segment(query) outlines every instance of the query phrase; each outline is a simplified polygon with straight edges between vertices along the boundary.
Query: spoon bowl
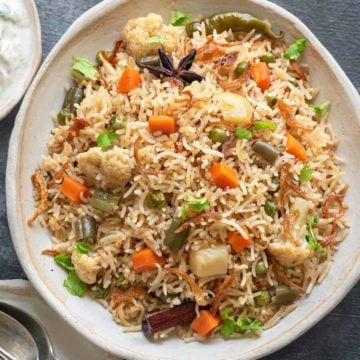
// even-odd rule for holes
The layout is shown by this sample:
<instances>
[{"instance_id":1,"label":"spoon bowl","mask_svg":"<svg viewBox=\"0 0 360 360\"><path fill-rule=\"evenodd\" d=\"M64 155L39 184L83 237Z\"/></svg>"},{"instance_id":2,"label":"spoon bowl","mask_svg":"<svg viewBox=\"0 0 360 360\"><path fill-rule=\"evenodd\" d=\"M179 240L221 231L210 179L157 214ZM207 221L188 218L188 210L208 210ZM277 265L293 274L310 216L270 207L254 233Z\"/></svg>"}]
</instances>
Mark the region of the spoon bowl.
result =
<instances>
[{"instance_id":1,"label":"spoon bowl","mask_svg":"<svg viewBox=\"0 0 360 360\"><path fill-rule=\"evenodd\" d=\"M29 334L32 338L34 342L36 349L38 353L38 358L46 360L56 360L54 353L53 346L50 340L49 336L47 332L44 328L36 319L26 312L4 302L0 302L0 314L4 313L12 318L22 326ZM1 339L2 333L0 328L0 348L1 346ZM18 357L17 359L22 359L27 360L28 358ZM31 360L34 358L29 358ZM1 317L0 320L1 323Z\"/></svg>"},{"instance_id":2,"label":"spoon bowl","mask_svg":"<svg viewBox=\"0 0 360 360\"><path fill-rule=\"evenodd\" d=\"M27 329L19 322L15 319L4 312L0 311L0 357L5 359L14 360L18 359L27 360L39 360L39 355L38 350L35 342L33 338Z\"/></svg>"}]
</instances>

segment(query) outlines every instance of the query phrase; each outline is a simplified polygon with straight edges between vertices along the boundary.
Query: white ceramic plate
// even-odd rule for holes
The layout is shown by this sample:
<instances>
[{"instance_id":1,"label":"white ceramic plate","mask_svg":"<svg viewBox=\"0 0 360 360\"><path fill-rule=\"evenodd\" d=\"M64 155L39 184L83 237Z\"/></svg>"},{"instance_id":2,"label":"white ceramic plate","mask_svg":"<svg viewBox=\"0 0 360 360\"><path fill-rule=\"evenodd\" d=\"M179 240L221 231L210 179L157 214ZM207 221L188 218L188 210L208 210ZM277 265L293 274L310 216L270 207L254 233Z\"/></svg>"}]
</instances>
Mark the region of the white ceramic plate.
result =
<instances>
[{"instance_id":1,"label":"white ceramic plate","mask_svg":"<svg viewBox=\"0 0 360 360\"><path fill-rule=\"evenodd\" d=\"M7 173L7 209L12 237L18 256L27 275L35 287L49 304L65 318L70 324L94 343L124 358L133 359L196 359L200 358L217 359L251 359L261 357L282 347L298 337L326 315L346 294L358 280L360 275L360 244L358 240L360 231L360 194L358 187L359 162L354 159L360 159L360 103L358 93L337 63L306 26L295 17L278 6L263 0L223 1L190 0L167 0L107 0L87 12L72 25L53 50L41 68L24 101L18 116L10 144ZM328 99L332 100L330 121L341 140L338 154L349 160L344 167L346 174L345 179L351 186L346 199L350 208L347 214L352 224L350 234L336 254L336 260L324 282L320 286L316 286L310 296L300 302L298 308L275 327L267 331L259 338L225 341L219 339L204 344L194 343L186 344L175 338L153 344L145 339L141 333L124 333L121 328L113 322L110 315L92 299L71 297L63 287L64 272L56 266L51 258L41 255L41 250L50 247L49 233L37 224L30 228L26 226L26 219L33 215L34 207L30 177L37 165L41 154L46 153L46 146L52 126L49 114L60 108L63 98L63 84L69 82L72 55L81 55L93 58L97 50L112 47L126 21L153 11L159 12L167 21L174 7L194 15L236 10L253 13L261 18L266 18L277 28L284 30L288 42L300 37L305 37L309 40L304 59L310 66L313 85L321 88L320 102Z\"/></svg>"},{"instance_id":2,"label":"white ceramic plate","mask_svg":"<svg viewBox=\"0 0 360 360\"><path fill-rule=\"evenodd\" d=\"M26 61L17 72L15 76L11 79L5 91L0 98L0 121L12 110L23 95L31 82L40 63L41 57L41 31L40 22L34 0L11 0L10 5L16 7L20 12L21 10L22 25L25 29L24 38L20 39L23 43L22 49L26 50Z\"/></svg>"}]
</instances>

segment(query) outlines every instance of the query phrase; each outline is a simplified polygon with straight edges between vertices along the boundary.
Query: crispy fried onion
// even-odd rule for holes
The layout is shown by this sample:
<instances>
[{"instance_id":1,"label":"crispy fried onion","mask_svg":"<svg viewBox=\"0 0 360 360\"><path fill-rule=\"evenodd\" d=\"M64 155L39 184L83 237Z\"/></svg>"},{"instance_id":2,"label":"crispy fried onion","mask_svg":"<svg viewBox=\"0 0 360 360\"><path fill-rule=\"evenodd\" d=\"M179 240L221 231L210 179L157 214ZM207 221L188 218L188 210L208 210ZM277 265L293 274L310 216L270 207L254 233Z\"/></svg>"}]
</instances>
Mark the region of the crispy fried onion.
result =
<instances>
[{"instance_id":1,"label":"crispy fried onion","mask_svg":"<svg viewBox=\"0 0 360 360\"><path fill-rule=\"evenodd\" d=\"M138 168L139 172L145 175L149 175L168 174L169 172L169 170L153 170L145 169L141 162L139 152L142 139L140 136L139 136L135 142L134 147L134 158Z\"/></svg>"},{"instance_id":2,"label":"crispy fried onion","mask_svg":"<svg viewBox=\"0 0 360 360\"><path fill-rule=\"evenodd\" d=\"M290 164L284 164L281 169L280 171L279 178L279 199L278 204L281 209L284 205L286 197L289 191L291 190L296 193L299 197L305 198L305 196L301 191L299 186L294 180L292 176L290 176Z\"/></svg>"},{"instance_id":3,"label":"crispy fried onion","mask_svg":"<svg viewBox=\"0 0 360 360\"><path fill-rule=\"evenodd\" d=\"M184 110L179 114L181 115L185 114L187 112L198 103L208 103L212 101L209 99L200 98L194 99L193 94L188 90L185 91L184 90L181 94L186 96L189 98L178 99L174 101L179 102L185 102L186 100L185 110Z\"/></svg>"},{"instance_id":4,"label":"crispy fried onion","mask_svg":"<svg viewBox=\"0 0 360 360\"><path fill-rule=\"evenodd\" d=\"M219 81L220 86L225 90L233 91L239 89L250 77L251 70L251 66L252 65L248 64L246 69L243 74L241 74L238 78L231 80L223 80Z\"/></svg>"},{"instance_id":5,"label":"crispy fried onion","mask_svg":"<svg viewBox=\"0 0 360 360\"><path fill-rule=\"evenodd\" d=\"M191 289L196 301L198 305L203 306L207 304L204 298L201 290L199 286L196 282L191 276L184 272L178 269L174 268L164 268L164 272L165 271L169 273L174 274L188 283Z\"/></svg>"},{"instance_id":6,"label":"crispy fried onion","mask_svg":"<svg viewBox=\"0 0 360 360\"><path fill-rule=\"evenodd\" d=\"M44 179L40 170L36 170L34 175L33 173L31 179L33 183L34 186L37 187L40 192L41 199L39 208L38 208L33 216L27 221L28 225L31 225L37 218L46 208L46 204L48 196L47 188L46 183Z\"/></svg>"},{"instance_id":7,"label":"crispy fried onion","mask_svg":"<svg viewBox=\"0 0 360 360\"><path fill-rule=\"evenodd\" d=\"M215 123L211 123L207 126L216 127L225 128L230 131L233 132L236 130L236 126L233 124L222 122L213 122Z\"/></svg>"},{"instance_id":8,"label":"crispy fried onion","mask_svg":"<svg viewBox=\"0 0 360 360\"><path fill-rule=\"evenodd\" d=\"M102 69L102 65L100 63L97 67L98 72L100 76L100 80L102 81L105 88L108 89L109 87L109 85L107 81L104 76ZM105 55L102 56L106 57ZM102 53L103 55L103 52Z\"/></svg>"},{"instance_id":9,"label":"crispy fried onion","mask_svg":"<svg viewBox=\"0 0 360 360\"><path fill-rule=\"evenodd\" d=\"M168 82L179 88L180 92L184 87L185 86L184 84L181 80L175 77L170 77L171 76L167 77L162 77L161 80L162 83L167 82Z\"/></svg>"},{"instance_id":10,"label":"crispy fried onion","mask_svg":"<svg viewBox=\"0 0 360 360\"><path fill-rule=\"evenodd\" d=\"M277 99L277 105L279 109L281 115L284 119L286 121L286 125L290 128L296 128L306 130L310 130L310 128L305 126L304 126L296 120L293 112L292 108L281 99Z\"/></svg>"},{"instance_id":11,"label":"crispy fried onion","mask_svg":"<svg viewBox=\"0 0 360 360\"><path fill-rule=\"evenodd\" d=\"M107 58L106 53L104 53L102 54L108 62L115 66L117 62L116 59L117 59L117 55L119 51L123 41L119 40L115 42L114 47L110 55Z\"/></svg>"},{"instance_id":12,"label":"crispy fried onion","mask_svg":"<svg viewBox=\"0 0 360 360\"><path fill-rule=\"evenodd\" d=\"M321 243L322 246L325 247L330 247L336 238L337 236L337 229L336 225L334 225L332 226L332 230L330 234L331 235L326 236L324 240Z\"/></svg>"},{"instance_id":13,"label":"crispy fried onion","mask_svg":"<svg viewBox=\"0 0 360 360\"><path fill-rule=\"evenodd\" d=\"M233 65L234 65L238 58L239 52L237 51L233 51L226 54L222 57L218 59L215 60L213 66L214 69L221 67L229 68L230 67Z\"/></svg>"},{"instance_id":14,"label":"crispy fried onion","mask_svg":"<svg viewBox=\"0 0 360 360\"><path fill-rule=\"evenodd\" d=\"M344 214L345 209L342 200L343 200L343 196L339 194L333 193L331 193L324 202L322 210L322 214L324 218L330 218L334 216L329 212L330 207L335 203L337 203L339 207L339 212L334 218L334 222L341 218Z\"/></svg>"},{"instance_id":15,"label":"crispy fried onion","mask_svg":"<svg viewBox=\"0 0 360 360\"><path fill-rule=\"evenodd\" d=\"M227 277L224 281L218 288L216 292L216 294L212 302L211 308L211 312L214 316L217 313L221 302L225 296L228 290L233 286L234 286L236 278L235 275L230 275L232 276Z\"/></svg>"},{"instance_id":16,"label":"crispy fried onion","mask_svg":"<svg viewBox=\"0 0 360 360\"><path fill-rule=\"evenodd\" d=\"M309 81L308 80L307 75L304 70L299 64L297 61L291 61L291 69L296 73L299 78L305 82Z\"/></svg>"},{"instance_id":17,"label":"crispy fried onion","mask_svg":"<svg viewBox=\"0 0 360 360\"><path fill-rule=\"evenodd\" d=\"M223 43L217 42L214 40L213 39L214 44L218 45L219 46L227 48L232 47L238 46L243 44L242 42L238 41L234 41L227 43Z\"/></svg>"},{"instance_id":18,"label":"crispy fried onion","mask_svg":"<svg viewBox=\"0 0 360 360\"><path fill-rule=\"evenodd\" d=\"M302 292L305 290L300 286L289 279L286 275L282 266L278 263L276 261L273 257L270 257L270 260L272 264L272 269L277 280L278 281L292 288L294 288L299 290Z\"/></svg>"},{"instance_id":19,"label":"crispy fried onion","mask_svg":"<svg viewBox=\"0 0 360 360\"><path fill-rule=\"evenodd\" d=\"M58 251L54 249L46 249L41 252L42 255L55 256L59 254L59 251Z\"/></svg>"},{"instance_id":20,"label":"crispy fried onion","mask_svg":"<svg viewBox=\"0 0 360 360\"><path fill-rule=\"evenodd\" d=\"M232 131L231 133L230 131L229 137L223 144L221 148L222 153L225 155L226 155L230 148L231 148L236 145L237 139Z\"/></svg>"},{"instance_id":21,"label":"crispy fried onion","mask_svg":"<svg viewBox=\"0 0 360 360\"><path fill-rule=\"evenodd\" d=\"M286 215L283 221L282 234L285 238L285 239L291 243L296 246L300 246L294 238L292 231L295 220L297 219L299 215L299 211L293 211Z\"/></svg>"},{"instance_id":22,"label":"crispy fried onion","mask_svg":"<svg viewBox=\"0 0 360 360\"><path fill-rule=\"evenodd\" d=\"M60 168L54 175L48 183L48 186L52 186L58 180L62 179L64 174L68 167L68 163L64 163Z\"/></svg>"},{"instance_id":23,"label":"crispy fried onion","mask_svg":"<svg viewBox=\"0 0 360 360\"><path fill-rule=\"evenodd\" d=\"M69 127L68 131L67 140L70 141L74 138L79 136L81 130L85 128L86 127L90 126L89 122L86 121L86 120L78 118L75 118L74 121L73 125Z\"/></svg>"},{"instance_id":24,"label":"crispy fried onion","mask_svg":"<svg viewBox=\"0 0 360 360\"><path fill-rule=\"evenodd\" d=\"M196 60L201 61L208 61L214 59L212 58L217 58L221 56L225 55L226 51L222 48L222 46L213 42L213 39L208 39L208 40L203 46L198 49L197 50Z\"/></svg>"},{"instance_id":25,"label":"crispy fried onion","mask_svg":"<svg viewBox=\"0 0 360 360\"><path fill-rule=\"evenodd\" d=\"M324 218L329 218L334 217L334 219L332 223L332 229L330 234L323 240L322 245L326 247L328 247L332 245L337 236L337 227L336 223L338 219L339 219L344 215L345 209L344 205L342 201L343 199L343 195L342 195L334 193L330 194L324 202L322 210L322 214ZM335 203L337 203L339 207L339 211L337 215L333 216L329 211L330 207Z\"/></svg>"},{"instance_id":26,"label":"crispy fried onion","mask_svg":"<svg viewBox=\"0 0 360 360\"><path fill-rule=\"evenodd\" d=\"M191 218L187 221L182 224L175 232L175 233L179 233L193 225L195 225L203 221L204 220L208 219L216 221L220 221L222 217L218 213L212 212L202 212L202 213L196 216Z\"/></svg>"},{"instance_id":27,"label":"crispy fried onion","mask_svg":"<svg viewBox=\"0 0 360 360\"><path fill-rule=\"evenodd\" d=\"M147 290L141 287L131 287L125 291L122 291L116 287L114 287L111 292L111 300L112 308L113 310L117 308L119 306L124 303L124 304L129 305L133 303L133 299L143 296L144 297L148 295Z\"/></svg>"}]
</instances>

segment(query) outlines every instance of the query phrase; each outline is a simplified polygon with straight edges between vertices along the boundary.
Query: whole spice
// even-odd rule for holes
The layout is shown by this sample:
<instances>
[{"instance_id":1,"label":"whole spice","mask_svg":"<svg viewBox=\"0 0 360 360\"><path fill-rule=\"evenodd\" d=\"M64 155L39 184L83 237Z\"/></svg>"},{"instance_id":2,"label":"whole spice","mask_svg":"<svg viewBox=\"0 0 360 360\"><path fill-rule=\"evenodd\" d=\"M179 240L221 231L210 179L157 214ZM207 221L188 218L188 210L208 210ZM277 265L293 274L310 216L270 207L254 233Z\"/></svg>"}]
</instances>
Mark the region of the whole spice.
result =
<instances>
[{"instance_id":1,"label":"whole spice","mask_svg":"<svg viewBox=\"0 0 360 360\"><path fill-rule=\"evenodd\" d=\"M162 310L146 314L143 320L142 325L142 330L146 335L150 335L156 332L167 329L177 326L191 323L196 316L195 307L195 302L190 302L174 307L174 308Z\"/></svg>"},{"instance_id":2,"label":"whole spice","mask_svg":"<svg viewBox=\"0 0 360 360\"><path fill-rule=\"evenodd\" d=\"M175 79L175 80L180 81L184 84L191 83L194 81L203 81L203 76L199 75L192 71L189 71L194 61L196 54L196 50L194 49L186 56L182 59L180 61L177 68L175 68L172 57L166 54L163 49L159 48L158 52L161 64L161 66L152 65L145 62L138 62L139 66L146 68L153 74L158 77Z\"/></svg>"}]
</instances>

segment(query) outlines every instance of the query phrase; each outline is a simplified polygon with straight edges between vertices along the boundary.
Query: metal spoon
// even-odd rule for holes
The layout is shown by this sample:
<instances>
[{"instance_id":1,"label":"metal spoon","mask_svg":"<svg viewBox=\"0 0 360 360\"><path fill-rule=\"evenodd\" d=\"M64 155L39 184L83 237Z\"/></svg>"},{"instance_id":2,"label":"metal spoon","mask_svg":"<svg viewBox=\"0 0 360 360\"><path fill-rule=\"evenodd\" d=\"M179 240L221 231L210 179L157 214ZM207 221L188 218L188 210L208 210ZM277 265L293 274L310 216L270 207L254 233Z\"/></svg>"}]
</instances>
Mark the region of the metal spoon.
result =
<instances>
[{"instance_id":1,"label":"metal spoon","mask_svg":"<svg viewBox=\"0 0 360 360\"><path fill-rule=\"evenodd\" d=\"M27 329L23 325L13 318L0 310L0 356L6 360L14 360L18 359L29 360L38 360L39 356L36 344L33 338Z\"/></svg>"},{"instance_id":2,"label":"metal spoon","mask_svg":"<svg viewBox=\"0 0 360 360\"><path fill-rule=\"evenodd\" d=\"M54 353L53 346L51 342L48 334L44 327L34 318L26 312L6 303L0 302L0 311L4 312L12 317L22 324L30 333L34 339L36 344L39 355L39 359L43 360L57 360L57 359Z\"/></svg>"}]
</instances>

